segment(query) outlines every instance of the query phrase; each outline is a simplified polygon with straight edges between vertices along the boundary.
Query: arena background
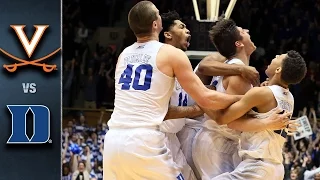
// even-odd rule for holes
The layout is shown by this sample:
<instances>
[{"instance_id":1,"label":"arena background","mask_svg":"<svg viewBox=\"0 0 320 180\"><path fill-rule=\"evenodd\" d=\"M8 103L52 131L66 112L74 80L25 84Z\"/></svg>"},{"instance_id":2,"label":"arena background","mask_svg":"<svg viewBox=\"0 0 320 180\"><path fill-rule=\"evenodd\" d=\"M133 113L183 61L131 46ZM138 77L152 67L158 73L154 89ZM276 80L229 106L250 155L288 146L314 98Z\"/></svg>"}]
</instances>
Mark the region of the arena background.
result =
<instances>
[{"instance_id":1,"label":"arena background","mask_svg":"<svg viewBox=\"0 0 320 180\"><path fill-rule=\"evenodd\" d=\"M91 175L90 179L102 179L101 166L102 168L101 155L103 138L108 129L106 124L112 112L114 95L114 83L113 79L114 69L119 53L127 46L134 42L135 38L128 26L127 15L130 8L138 1L134 0L129 1L121 0L64 0L63 5L63 62L64 66L63 83L63 110L62 155L64 175L65 179L78 169L77 165L80 160L87 160L87 172ZM320 82L319 66L320 60L319 52L320 48L320 0L239 0L233 10L231 17L238 25L250 30L251 38L258 48L255 53L251 56L250 65L255 67L260 73L261 82L266 79L264 71L274 56L285 52L290 49L298 50L306 60L308 67L308 73L303 82L289 88L295 97L295 109L294 116L298 117L307 114L314 133L309 137L295 141L289 137L284 151L286 175L285 179L303 179L304 172L319 167L320 160L319 141L320 137L318 120L320 108L319 104L320 98L319 92ZM215 50L208 37L208 33L211 23L199 22L195 20L192 0L153 0L161 13L176 9L191 32L192 38L189 51L213 51ZM206 1L198 0L198 4L201 18L206 18ZM220 14L227 8L229 1L220 0ZM200 61L193 55L190 59L193 67ZM79 158L74 158L71 152L79 154ZM89 154L84 149L88 146ZM195 52L190 53L196 56Z\"/></svg>"}]
</instances>

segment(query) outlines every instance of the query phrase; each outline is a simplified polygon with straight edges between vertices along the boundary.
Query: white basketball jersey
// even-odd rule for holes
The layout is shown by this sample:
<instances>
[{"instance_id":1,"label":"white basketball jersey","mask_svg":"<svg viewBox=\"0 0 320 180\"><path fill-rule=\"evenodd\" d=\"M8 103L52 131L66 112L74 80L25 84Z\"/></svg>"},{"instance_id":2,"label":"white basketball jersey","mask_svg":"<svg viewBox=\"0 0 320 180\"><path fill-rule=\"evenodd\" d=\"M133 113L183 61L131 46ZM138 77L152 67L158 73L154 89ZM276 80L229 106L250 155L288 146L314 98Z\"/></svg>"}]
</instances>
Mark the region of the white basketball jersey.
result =
<instances>
[{"instance_id":1,"label":"white basketball jersey","mask_svg":"<svg viewBox=\"0 0 320 180\"><path fill-rule=\"evenodd\" d=\"M280 131L265 130L260 132L251 133L247 132L242 132L241 135L239 155L241 156L248 156L252 158L257 158L266 159L273 162L279 163L283 162L282 150L285 142L286 133L284 130ZM277 85L268 86L271 90L277 102L278 107L292 113L294 106L294 100L293 96L289 90L281 87ZM258 118L267 118L273 113L275 109L273 109L266 113L258 113L254 111L250 111L249 115L250 114Z\"/></svg>"},{"instance_id":2,"label":"white basketball jersey","mask_svg":"<svg viewBox=\"0 0 320 180\"><path fill-rule=\"evenodd\" d=\"M176 78L175 81L175 86L174 86L172 95L170 99L170 105L173 106L187 106L188 99L188 95L183 89L177 80ZM172 119L163 121L161 125L160 124L160 129L162 132L171 133L176 133L178 132L184 127L185 123L185 118L180 118L178 119Z\"/></svg>"},{"instance_id":3,"label":"white basketball jersey","mask_svg":"<svg viewBox=\"0 0 320 180\"><path fill-rule=\"evenodd\" d=\"M227 125L218 125L215 121L210 119L210 117L205 114L204 117L205 120L204 121L203 126L224 136L228 138L233 140L238 141L240 137L240 132L229 128L228 129ZM216 91L220 92L225 93L226 91L223 85L223 76L216 76L215 78L214 76L211 82L211 85L213 85L216 87ZM228 60L224 63L231 64L240 64L244 65L244 63L239 59L230 59L232 60Z\"/></svg>"},{"instance_id":4,"label":"white basketball jersey","mask_svg":"<svg viewBox=\"0 0 320 180\"><path fill-rule=\"evenodd\" d=\"M174 78L163 74L157 67L156 62L156 58L159 50L163 44L157 41L150 41L145 43L135 43L124 50L121 54L115 72L115 93L114 110L108 123L109 128L116 127L124 128L131 127L142 127L157 126L161 124L167 112L170 97L172 94L174 83Z\"/></svg>"},{"instance_id":5,"label":"white basketball jersey","mask_svg":"<svg viewBox=\"0 0 320 180\"><path fill-rule=\"evenodd\" d=\"M188 95L183 89L177 80L176 78L175 80L175 84L172 95L170 99L170 105L175 106L187 106L188 104Z\"/></svg>"}]
</instances>

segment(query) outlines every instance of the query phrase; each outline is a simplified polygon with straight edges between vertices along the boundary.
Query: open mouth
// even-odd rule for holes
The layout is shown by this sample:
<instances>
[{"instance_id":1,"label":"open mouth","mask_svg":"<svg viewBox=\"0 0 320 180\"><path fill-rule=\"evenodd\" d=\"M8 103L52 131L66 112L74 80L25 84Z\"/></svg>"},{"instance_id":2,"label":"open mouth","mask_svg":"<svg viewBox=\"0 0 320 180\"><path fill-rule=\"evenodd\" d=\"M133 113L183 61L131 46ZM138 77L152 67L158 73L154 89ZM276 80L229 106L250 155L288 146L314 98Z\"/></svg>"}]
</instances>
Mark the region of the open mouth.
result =
<instances>
[{"instance_id":1,"label":"open mouth","mask_svg":"<svg viewBox=\"0 0 320 180\"><path fill-rule=\"evenodd\" d=\"M192 35L189 35L186 40L187 41L186 46L189 47L190 46L191 36Z\"/></svg>"},{"instance_id":2,"label":"open mouth","mask_svg":"<svg viewBox=\"0 0 320 180\"><path fill-rule=\"evenodd\" d=\"M190 43L191 39L191 35L187 37L187 42Z\"/></svg>"}]
</instances>

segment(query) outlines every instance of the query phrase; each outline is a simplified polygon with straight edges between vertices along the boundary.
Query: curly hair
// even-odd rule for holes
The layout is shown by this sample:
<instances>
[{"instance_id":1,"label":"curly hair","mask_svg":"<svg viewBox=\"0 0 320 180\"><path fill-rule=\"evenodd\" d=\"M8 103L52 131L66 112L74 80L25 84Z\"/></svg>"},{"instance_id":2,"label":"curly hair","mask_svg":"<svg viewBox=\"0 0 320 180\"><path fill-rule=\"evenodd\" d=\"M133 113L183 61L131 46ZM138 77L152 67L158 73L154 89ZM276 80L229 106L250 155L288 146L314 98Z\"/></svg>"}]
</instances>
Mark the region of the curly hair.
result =
<instances>
[{"instance_id":1,"label":"curly hair","mask_svg":"<svg viewBox=\"0 0 320 180\"><path fill-rule=\"evenodd\" d=\"M162 23L163 29L159 36L159 41L164 43L165 39L164 32L165 32L169 31L171 27L175 24L174 21L177 20L181 20L180 16L179 15L176 11L168 11L170 12L161 14Z\"/></svg>"},{"instance_id":2,"label":"curly hair","mask_svg":"<svg viewBox=\"0 0 320 180\"><path fill-rule=\"evenodd\" d=\"M297 52L293 50L287 52L287 56L283 59L282 65L281 78L286 84L297 84L301 82L304 78L307 72L307 69L306 64L302 56Z\"/></svg>"},{"instance_id":3,"label":"curly hair","mask_svg":"<svg viewBox=\"0 0 320 180\"><path fill-rule=\"evenodd\" d=\"M228 60L236 54L236 49L235 42L242 39L242 38L238 29L237 28L236 24L233 20L227 19L229 20L223 19L214 24L209 32L209 35L210 39L214 45L221 55L225 56Z\"/></svg>"}]
</instances>

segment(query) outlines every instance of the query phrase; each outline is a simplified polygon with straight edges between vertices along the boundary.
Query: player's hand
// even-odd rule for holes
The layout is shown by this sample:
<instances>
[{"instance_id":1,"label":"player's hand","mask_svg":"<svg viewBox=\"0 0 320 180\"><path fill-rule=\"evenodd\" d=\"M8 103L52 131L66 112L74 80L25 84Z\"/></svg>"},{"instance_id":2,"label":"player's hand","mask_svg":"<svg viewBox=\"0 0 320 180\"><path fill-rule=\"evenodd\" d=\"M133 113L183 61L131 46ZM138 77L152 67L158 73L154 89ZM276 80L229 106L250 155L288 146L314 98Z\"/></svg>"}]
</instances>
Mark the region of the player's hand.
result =
<instances>
[{"instance_id":1,"label":"player's hand","mask_svg":"<svg viewBox=\"0 0 320 180\"><path fill-rule=\"evenodd\" d=\"M285 131L289 137L290 136L291 136L295 134L296 131L297 133L298 128L300 125L298 122L298 120L290 120L288 125L286 129L285 127Z\"/></svg>"},{"instance_id":2,"label":"player's hand","mask_svg":"<svg viewBox=\"0 0 320 180\"><path fill-rule=\"evenodd\" d=\"M265 119L266 124L268 128L266 129L275 130L285 129L290 122L288 121L290 121L289 117L291 116L291 113L285 111L283 114L279 114L283 112L283 110L279 108L277 108L269 117Z\"/></svg>"},{"instance_id":3,"label":"player's hand","mask_svg":"<svg viewBox=\"0 0 320 180\"><path fill-rule=\"evenodd\" d=\"M267 78L266 81L265 81L259 85L262 87L263 86L268 86L269 84L269 78Z\"/></svg>"},{"instance_id":4,"label":"player's hand","mask_svg":"<svg viewBox=\"0 0 320 180\"><path fill-rule=\"evenodd\" d=\"M256 86L260 86L260 77L259 73L254 67L248 66L240 66L242 67L241 72L241 76L250 82L252 85L256 87Z\"/></svg>"},{"instance_id":5,"label":"player's hand","mask_svg":"<svg viewBox=\"0 0 320 180\"><path fill-rule=\"evenodd\" d=\"M207 88L211 90L216 90L216 87L212 85L206 85Z\"/></svg>"}]
</instances>

